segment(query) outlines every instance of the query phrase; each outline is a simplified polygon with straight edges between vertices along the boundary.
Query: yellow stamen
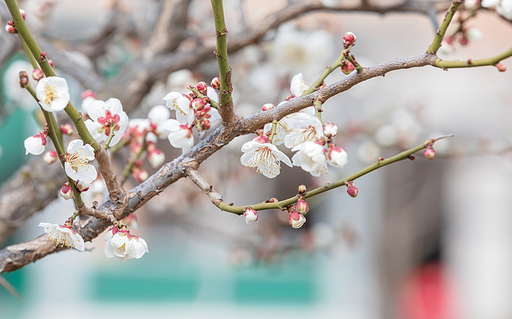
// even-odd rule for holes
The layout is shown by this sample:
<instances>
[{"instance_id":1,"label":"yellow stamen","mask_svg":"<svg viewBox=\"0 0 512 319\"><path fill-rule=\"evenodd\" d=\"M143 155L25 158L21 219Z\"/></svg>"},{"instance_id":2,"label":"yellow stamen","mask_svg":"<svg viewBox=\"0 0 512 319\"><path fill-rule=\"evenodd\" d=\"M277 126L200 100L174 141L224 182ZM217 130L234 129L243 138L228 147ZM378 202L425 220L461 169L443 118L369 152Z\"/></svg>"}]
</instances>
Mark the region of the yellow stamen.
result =
<instances>
[{"instance_id":1,"label":"yellow stamen","mask_svg":"<svg viewBox=\"0 0 512 319\"><path fill-rule=\"evenodd\" d=\"M56 96L54 89L55 89L55 86L49 85L47 84L45 87L45 93L46 95L45 104L50 104L55 100Z\"/></svg>"}]
</instances>

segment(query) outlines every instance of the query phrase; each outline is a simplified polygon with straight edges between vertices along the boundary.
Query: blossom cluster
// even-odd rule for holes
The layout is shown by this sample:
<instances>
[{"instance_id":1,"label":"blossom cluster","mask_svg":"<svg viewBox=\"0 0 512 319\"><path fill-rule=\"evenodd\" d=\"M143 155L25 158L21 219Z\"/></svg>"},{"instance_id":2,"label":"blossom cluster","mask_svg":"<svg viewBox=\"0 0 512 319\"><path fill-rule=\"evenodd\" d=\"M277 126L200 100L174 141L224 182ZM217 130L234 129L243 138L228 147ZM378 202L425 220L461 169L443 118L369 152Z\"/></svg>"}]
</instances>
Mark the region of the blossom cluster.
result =
<instances>
[{"instance_id":1,"label":"blossom cluster","mask_svg":"<svg viewBox=\"0 0 512 319\"><path fill-rule=\"evenodd\" d=\"M271 123L265 125L262 132L252 140L243 145L241 151L244 153L241 158L242 165L255 169L260 173L269 178L275 178L280 172L280 163L282 162L289 166L299 166L314 176L319 176L328 172L328 164L341 168L348 162L346 151L332 143L332 139L337 133L337 126L331 123L323 124L315 115L315 110L311 107L300 112L289 115L283 118L275 125ZM308 88L303 80L301 72L292 78L290 90L291 95L286 99L291 99L302 95ZM295 153L291 160L275 146L282 144ZM266 111L275 107L270 104L265 104L262 109ZM282 101L277 107L281 105Z\"/></svg>"}]
</instances>

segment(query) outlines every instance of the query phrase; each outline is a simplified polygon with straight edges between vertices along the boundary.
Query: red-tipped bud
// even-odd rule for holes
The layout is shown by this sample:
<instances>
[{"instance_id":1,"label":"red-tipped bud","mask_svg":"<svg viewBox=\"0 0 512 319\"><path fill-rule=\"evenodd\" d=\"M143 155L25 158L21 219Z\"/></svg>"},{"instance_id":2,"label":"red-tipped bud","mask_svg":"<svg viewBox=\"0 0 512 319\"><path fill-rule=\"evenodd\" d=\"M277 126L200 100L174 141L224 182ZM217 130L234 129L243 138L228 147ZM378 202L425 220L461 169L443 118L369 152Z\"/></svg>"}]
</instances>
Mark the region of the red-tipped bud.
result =
<instances>
[{"instance_id":1,"label":"red-tipped bud","mask_svg":"<svg viewBox=\"0 0 512 319\"><path fill-rule=\"evenodd\" d=\"M218 77L214 77L211 82L211 86L215 89L218 90L220 89L220 78Z\"/></svg>"},{"instance_id":2,"label":"red-tipped bud","mask_svg":"<svg viewBox=\"0 0 512 319\"><path fill-rule=\"evenodd\" d=\"M134 171L133 175L138 182L144 182L149 176L148 172L144 170L141 169Z\"/></svg>"},{"instance_id":3,"label":"red-tipped bud","mask_svg":"<svg viewBox=\"0 0 512 319\"><path fill-rule=\"evenodd\" d=\"M296 205L296 209L299 213L304 214L304 215L308 213L309 209L309 207L306 201L301 199L300 201L299 199Z\"/></svg>"},{"instance_id":4,"label":"red-tipped bud","mask_svg":"<svg viewBox=\"0 0 512 319\"><path fill-rule=\"evenodd\" d=\"M205 101L201 98L194 98L191 103L192 107L196 110L201 110L206 105Z\"/></svg>"},{"instance_id":5,"label":"red-tipped bud","mask_svg":"<svg viewBox=\"0 0 512 319\"><path fill-rule=\"evenodd\" d=\"M262 106L262 111L267 111L272 109L276 107L271 103L267 103Z\"/></svg>"},{"instance_id":6,"label":"red-tipped bud","mask_svg":"<svg viewBox=\"0 0 512 319\"><path fill-rule=\"evenodd\" d=\"M198 84L197 82L196 88L201 94L206 95L207 93L207 84L204 82L199 82Z\"/></svg>"},{"instance_id":7,"label":"red-tipped bud","mask_svg":"<svg viewBox=\"0 0 512 319\"><path fill-rule=\"evenodd\" d=\"M425 157L430 160L435 158L436 153L433 148L429 147L430 148L425 149L424 154Z\"/></svg>"},{"instance_id":8,"label":"red-tipped bud","mask_svg":"<svg viewBox=\"0 0 512 319\"><path fill-rule=\"evenodd\" d=\"M19 9L19 11L24 21L26 18L26 14L25 10L21 9Z\"/></svg>"},{"instance_id":9,"label":"red-tipped bud","mask_svg":"<svg viewBox=\"0 0 512 319\"><path fill-rule=\"evenodd\" d=\"M60 126L60 129L63 134L69 135L73 134L74 131L72 125L70 124L65 124Z\"/></svg>"},{"instance_id":10,"label":"red-tipped bud","mask_svg":"<svg viewBox=\"0 0 512 319\"><path fill-rule=\"evenodd\" d=\"M253 141L255 141L259 143L269 143L269 138L265 135L260 135L258 136L254 138L253 137Z\"/></svg>"},{"instance_id":11,"label":"red-tipped bud","mask_svg":"<svg viewBox=\"0 0 512 319\"><path fill-rule=\"evenodd\" d=\"M160 150L156 148L155 148L149 152L148 156L148 160L150 164L153 168L156 168L161 166L165 160L165 154Z\"/></svg>"},{"instance_id":12,"label":"red-tipped bud","mask_svg":"<svg viewBox=\"0 0 512 319\"><path fill-rule=\"evenodd\" d=\"M54 66L53 60L49 59L48 62L51 67L55 67Z\"/></svg>"},{"instance_id":13,"label":"red-tipped bud","mask_svg":"<svg viewBox=\"0 0 512 319\"><path fill-rule=\"evenodd\" d=\"M66 200L73 198L73 190L69 182L66 182L64 186L61 188L60 192L60 196Z\"/></svg>"},{"instance_id":14,"label":"red-tipped bud","mask_svg":"<svg viewBox=\"0 0 512 319\"><path fill-rule=\"evenodd\" d=\"M293 209L289 213L289 222L290 226L297 229L298 228L302 227L302 226L306 221L306 220L303 214L299 213L297 210Z\"/></svg>"},{"instance_id":15,"label":"red-tipped bud","mask_svg":"<svg viewBox=\"0 0 512 319\"><path fill-rule=\"evenodd\" d=\"M91 90L87 90L83 91L81 95L82 99L83 100L87 98L88 97L94 97L92 98L96 99L96 94Z\"/></svg>"},{"instance_id":16,"label":"red-tipped bud","mask_svg":"<svg viewBox=\"0 0 512 319\"><path fill-rule=\"evenodd\" d=\"M142 167L143 162L142 161L141 159L137 159L135 162L134 167L138 168Z\"/></svg>"},{"instance_id":17,"label":"red-tipped bud","mask_svg":"<svg viewBox=\"0 0 512 319\"><path fill-rule=\"evenodd\" d=\"M469 42L467 37L465 36L464 36L459 39L459 43L462 45L467 45L468 43Z\"/></svg>"},{"instance_id":18,"label":"red-tipped bud","mask_svg":"<svg viewBox=\"0 0 512 319\"><path fill-rule=\"evenodd\" d=\"M32 76L34 80L38 81L42 79L43 77L44 79L44 74L42 70L38 68L39 69L34 69L32 72Z\"/></svg>"},{"instance_id":19,"label":"red-tipped bud","mask_svg":"<svg viewBox=\"0 0 512 319\"><path fill-rule=\"evenodd\" d=\"M306 186L304 185L300 185L298 188L298 189L299 194L304 194L306 191Z\"/></svg>"},{"instance_id":20,"label":"red-tipped bud","mask_svg":"<svg viewBox=\"0 0 512 319\"><path fill-rule=\"evenodd\" d=\"M338 128L335 124L331 123L326 123L323 127L323 131L325 136L328 137L332 137L336 135L338 131Z\"/></svg>"},{"instance_id":21,"label":"red-tipped bud","mask_svg":"<svg viewBox=\"0 0 512 319\"><path fill-rule=\"evenodd\" d=\"M353 184L351 185L347 188L347 192L350 196L354 198L357 197L358 193L358 188L354 185Z\"/></svg>"},{"instance_id":22,"label":"red-tipped bud","mask_svg":"<svg viewBox=\"0 0 512 319\"><path fill-rule=\"evenodd\" d=\"M41 58L46 58L46 53L47 52L43 51L41 53Z\"/></svg>"},{"instance_id":23,"label":"red-tipped bud","mask_svg":"<svg viewBox=\"0 0 512 319\"><path fill-rule=\"evenodd\" d=\"M495 67L497 67L498 71L501 72L505 72L506 70L506 66L500 63L496 64Z\"/></svg>"},{"instance_id":24,"label":"red-tipped bud","mask_svg":"<svg viewBox=\"0 0 512 319\"><path fill-rule=\"evenodd\" d=\"M246 223L249 225L254 222L258 220L258 218L257 211L249 207L245 209L245 213L244 214Z\"/></svg>"},{"instance_id":25,"label":"red-tipped bud","mask_svg":"<svg viewBox=\"0 0 512 319\"><path fill-rule=\"evenodd\" d=\"M13 21L8 21L8 22L5 27L6 32L11 34L15 34L17 32L13 25L12 25L8 23Z\"/></svg>"},{"instance_id":26,"label":"red-tipped bud","mask_svg":"<svg viewBox=\"0 0 512 319\"><path fill-rule=\"evenodd\" d=\"M347 75L351 73L355 68L353 64L349 61L345 59L343 61L342 59L341 71L345 74Z\"/></svg>"},{"instance_id":27,"label":"red-tipped bud","mask_svg":"<svg viewBox=\"0 0 512 319\"><path fill-rule=\"evenodd\" d=\"M55 162L58 158L58 153L55 151L48 151L43 155L43 159L46 163L51 164Z\"/></svg>"},{"instance_id":28,"label":"red-tipped bud","mask_svg":"<svg viewBox=\"0 0 512 319\"><path fill-rule=\"evenodd\" d=\"M349 48L353 46L354 45L356 41L356 37L354 33L350 32L348 32L344 35L343 39L343 43L345 48Z\"/></svg>"}]
</instances>

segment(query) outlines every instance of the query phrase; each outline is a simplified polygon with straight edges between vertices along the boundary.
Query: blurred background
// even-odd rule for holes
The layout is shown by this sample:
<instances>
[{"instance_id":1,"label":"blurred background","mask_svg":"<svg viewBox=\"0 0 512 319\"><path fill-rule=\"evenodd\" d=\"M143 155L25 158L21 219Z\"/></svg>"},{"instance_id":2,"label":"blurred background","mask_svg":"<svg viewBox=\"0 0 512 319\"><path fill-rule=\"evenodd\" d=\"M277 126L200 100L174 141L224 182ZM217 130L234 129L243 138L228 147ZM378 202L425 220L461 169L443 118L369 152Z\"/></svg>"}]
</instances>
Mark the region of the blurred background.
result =
<instances>
[{"instance_id":1,"label":"blurred background","mask_svg":"<svg viewBox=\"0 0 512 319\"><path fill-rule=\"evenodd\" d=\"M273 197L280 199L294 196L300 183L311 189L355 173L382 156L387 157L435 137L453 133L455 137L435 143L436 157L432 162L419 153L415 161L405 161L380 169L355 181L360 193L354 200L342 187L308 200L310 208L305 226L297 230L289 227L286 212L260 211L258 221L248 227L242 217L219 211L189 179L179 180L136 212L138 228L133 225L130 232L147 240L150 252L139 260L122 261L105 258L103 234L87 245L88 252L67 251L51 255L3 277L22 297L16 297L0 286L1 318L109 318L118 314L126 318L348 318L352 319L395 318L414 319L471 318L499 319L512 317L512 157L512 114L512 72L500 72L494 67L444 70L428 67L392 72L381 78L370 79L329 100L324 106L323 120L337 124L340 131L334 141L349 153L349 163L342 169L330 167L329 174L315 178L298 168L283 167L279 176L271 180L239 164L240 147L253 136L239 137L200 166L199 172L227 201L243 206ZM424 54L436 30L429 16L416 13L350 13L319 11L305 14L270 31L256 44L250 44L230 55L236 113L246 118L260 111L263 103L278 103L288 97L290 79L300 71L309 85L341 54L343 35L349 30L358 36L352 52L362 66L372 66L392 59ZM27 24L40 38L76 65L70 68L54 60L57 71L69 81L72 102L80 106L82 90L91 88L72 75L75 67L95 74L105 81L116 82L131 67L144 59L145 38L151 37L159 13L168 1L134 0L112 1L28 0L19 5L27 11ZM41 130L33 117L38 105L18 86L18 71L32 70L15 35L0 34L0 181L5 184L21 167L30 168L22 141ZM512 24L492 10L480 10L475 17L464 23L466 41L454 36L453 46L445 45L439 54L442 59L488 58L507 50L512 42ZM142 100L130 110L129 118L144 118L153 106L163 104L162 98L170 91L186 92L186 86L218 76L213 55L202 63L184 66L181 70L159 74ZM285 1L227 0L225 4L227 27L234 37L261 24L265 17L286 7ZM189 1L185 38L173 53L213 43L213 20L209 1ZM62 223L74 212L73 205L56 196L54 201L19 227L0 248L42 235L38 222ZM167 162L182 154L165 140L159 140L158 147L165 152ZM129 153L120 151L113 159L120 173ZM346 77L337 70L326 79L327 85ZM106 89L98 91L98 98L119 97ZM115 27L109 35L98 39L114 21ZM103 39L102 52L90 49ZM131 177L124 188L131 189L137 182ZM6 7L1 3L2 20L8 19ZM376 1L371 4L384 7L394 2ZM459 25L455 22L447 34L455 34ZM144 162L150 174L157 171ZM502 62L510 69L511 59ZM471 11L464 9L462 19Z\"/></svg>"}]
</instances>

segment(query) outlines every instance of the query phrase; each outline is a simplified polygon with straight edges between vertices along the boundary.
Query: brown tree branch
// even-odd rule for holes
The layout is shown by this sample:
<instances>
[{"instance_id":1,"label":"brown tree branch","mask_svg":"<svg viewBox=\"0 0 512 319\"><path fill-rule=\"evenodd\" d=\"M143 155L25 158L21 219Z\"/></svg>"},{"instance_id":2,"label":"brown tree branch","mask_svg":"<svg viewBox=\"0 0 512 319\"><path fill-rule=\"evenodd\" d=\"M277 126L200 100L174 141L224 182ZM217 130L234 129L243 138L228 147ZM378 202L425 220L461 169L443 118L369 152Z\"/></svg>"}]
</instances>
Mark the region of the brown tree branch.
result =
<instances>
[{"instance_id":1,"label":"brown tree branch","mask_svg":"<svg viewBox=\"0 0 512 319\"><path fill-rule=\"evenodd\" d=\"M109 200L96 210L104 212L99 214L113 214L118 220L127 216L143 205L150 199L157 195L167 187L181 178L187 176L187 172L197 169L201 163L238 136L251 133L274 119L278 120L289 114L296 112L313 104L314 100L320 100L324 101L333 96L347 90L357 84L374 77L381 76L391 71L435 64L436 56L424 54L420 56L392 60L373 67L364 68L363 72L359 74L355 73L343 80L335 83L307 96L295 98L278 108L268 111L259 113L248 119L240 119L228 126L221 126L183 155L164 165L160 170L138 186L126 193L125 200L121 203ZM0 251L0 272L12 271L62 249L57 247L43 236L28 242L7 247ZM88 220L79 222L78 231L86 242L96 237L108 227L111 223L105 220L99 220L95 218L89 218Z\"/></svg>"}]
</instances>

